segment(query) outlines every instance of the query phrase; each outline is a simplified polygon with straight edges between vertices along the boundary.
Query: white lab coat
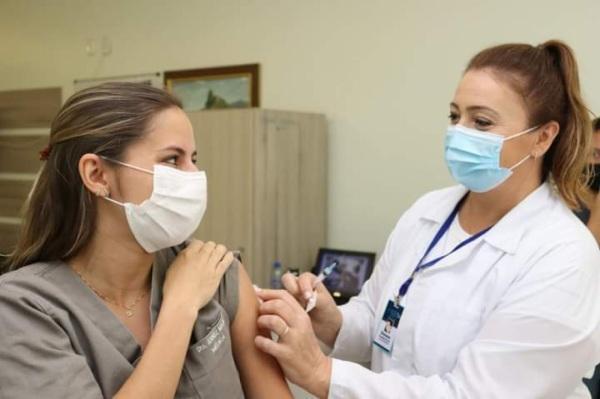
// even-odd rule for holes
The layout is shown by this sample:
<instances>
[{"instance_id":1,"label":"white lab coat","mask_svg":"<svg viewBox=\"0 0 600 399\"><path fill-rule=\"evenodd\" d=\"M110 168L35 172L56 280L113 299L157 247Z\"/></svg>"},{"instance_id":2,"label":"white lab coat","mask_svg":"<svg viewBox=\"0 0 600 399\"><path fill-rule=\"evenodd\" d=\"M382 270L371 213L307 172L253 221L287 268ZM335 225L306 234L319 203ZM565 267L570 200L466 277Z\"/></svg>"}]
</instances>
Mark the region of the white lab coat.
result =
<instances>
[{"instance_id":1,"label":"white lab coat","mask_svg":"<svg viewBox=\"0 0 600 399\"><path fill-rule=\"evenodd\" d=\"M332 352L333 362L329 397L337 399L412 398L518 399L585 398L590 396L581 380L600 360L600 251L591 234L564 204L548 184L543 184L504 217L483 237L454 253L416 277L405 298L405 309L401 319L391 355L372 345L374 335L387 303L410 275L437 231L466 191L460 186L429 193L417 201L399 220L371 277L358 296L340 308L343 322ZM370 364L370 369L360 366L357 362Z\"/></svg>"}]
</instances>

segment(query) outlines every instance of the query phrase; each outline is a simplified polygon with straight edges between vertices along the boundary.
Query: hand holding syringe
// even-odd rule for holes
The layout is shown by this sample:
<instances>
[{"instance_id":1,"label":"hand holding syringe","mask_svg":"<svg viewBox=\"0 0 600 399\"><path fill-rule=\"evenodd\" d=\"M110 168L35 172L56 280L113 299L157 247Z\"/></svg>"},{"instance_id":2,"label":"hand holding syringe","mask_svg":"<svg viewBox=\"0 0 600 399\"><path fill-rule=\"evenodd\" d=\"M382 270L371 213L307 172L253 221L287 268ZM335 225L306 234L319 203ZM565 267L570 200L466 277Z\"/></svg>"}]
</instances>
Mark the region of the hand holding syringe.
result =
<instances>
[{"instance_id":1,"label":"hand holding syringe","mask_svg":"<svg viewBox=\"0 0 600 399\"><path fill-rule=\"evenodd\" d=\"M307 313L314 309L316 305L317 301L317 294L316 287L328 277L338 265L338 261L334 261L322 270L314 281L312 285L313 292L308 301L305 309Z\"/></svg>"}]
</instances>

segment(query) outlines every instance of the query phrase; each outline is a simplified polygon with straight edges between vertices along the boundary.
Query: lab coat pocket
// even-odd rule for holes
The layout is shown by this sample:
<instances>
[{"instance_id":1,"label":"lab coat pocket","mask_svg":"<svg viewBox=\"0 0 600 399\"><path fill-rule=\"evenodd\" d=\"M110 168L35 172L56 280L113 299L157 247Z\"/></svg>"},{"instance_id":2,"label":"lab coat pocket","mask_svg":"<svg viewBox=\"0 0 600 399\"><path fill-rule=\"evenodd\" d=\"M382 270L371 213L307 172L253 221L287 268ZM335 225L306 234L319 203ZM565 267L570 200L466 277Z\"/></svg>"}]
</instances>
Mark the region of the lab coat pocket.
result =
<instances>
[{"instance_id":1,"label":"lab coat pocket","mask_svg":"<svg viewBox=\"0 0 600 399\"><path fill-rule=\"evenodd\" d=\"M415 366L419 374L425 376L450 372L455 366L459 352L475 338L482 325L482 311L447 303L434 307L423 308L422 315L416 325L414 342Z\"/></svg>"}]
</instances>

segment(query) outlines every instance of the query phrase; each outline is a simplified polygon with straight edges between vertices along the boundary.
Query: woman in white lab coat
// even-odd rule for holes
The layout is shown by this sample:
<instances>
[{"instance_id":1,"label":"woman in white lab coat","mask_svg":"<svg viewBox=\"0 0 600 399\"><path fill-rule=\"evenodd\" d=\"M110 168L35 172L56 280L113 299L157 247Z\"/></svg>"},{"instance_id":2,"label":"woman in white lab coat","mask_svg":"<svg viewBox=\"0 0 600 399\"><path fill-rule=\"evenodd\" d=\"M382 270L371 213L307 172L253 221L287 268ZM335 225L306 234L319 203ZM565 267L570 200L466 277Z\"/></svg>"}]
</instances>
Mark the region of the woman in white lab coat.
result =
<instances>
[{"instance_id":1,"label":"woman in white lab coat","mask_svg":"<svg viewBox=\"0 0 600 399\"><path fill-rule=\"evenodd\" d=\"M550 41L540 45L510 44L484 49L469 62L450 105L450 122L445 139L445 158L450 172L460 185L426 194L401 216L369 281L365 284L360 295L338 309L322 284L316 284L317 307L308 314L303 310L315 284L315 275L284 276L285 291L262 290L259 325L280 335L278 342L257 336L256 346L277 358L288 378L319 398L503 398L589 398L581 379L600 361L600 252L591 234L568 209L582 200L587 178L585 170L590 148L591 132L588 112L581 98L576 61L570 48L562 42ZM316 337L333 348L328 357L320 350ZM391 332L384 329L391 322Z\"/></svg>"}]
</instances>

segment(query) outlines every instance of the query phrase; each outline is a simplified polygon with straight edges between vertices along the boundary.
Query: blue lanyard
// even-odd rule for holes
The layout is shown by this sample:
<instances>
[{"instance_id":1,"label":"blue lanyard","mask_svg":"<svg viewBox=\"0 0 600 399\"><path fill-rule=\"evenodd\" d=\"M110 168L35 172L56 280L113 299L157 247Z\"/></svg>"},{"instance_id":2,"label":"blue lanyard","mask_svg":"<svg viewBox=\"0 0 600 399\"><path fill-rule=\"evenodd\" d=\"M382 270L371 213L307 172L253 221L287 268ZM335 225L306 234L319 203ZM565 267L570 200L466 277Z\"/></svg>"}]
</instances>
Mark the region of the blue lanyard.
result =
<instances>
[{"instance_id":1,"label":"blue lanyard","mask_svg":"<svg viewBox=\"0 0 600 399\"><path fill-rule=\"evenodd\" d=\"M426 263L423 262L432 250L438 243L440 240L449 229L454 219L457 215L462 204L466 197L465 195L458 203L452 212L440 228L416 267L409 278L403 283L399 290L399 296L401 297L405 296L409 288L413 281L415 275L419 272L433 266L443 259L457 251L461 248L478 239L490 230L493 226L487 228L468 238L457 245L448 253Z\"/></svg>"}]
</instances>

